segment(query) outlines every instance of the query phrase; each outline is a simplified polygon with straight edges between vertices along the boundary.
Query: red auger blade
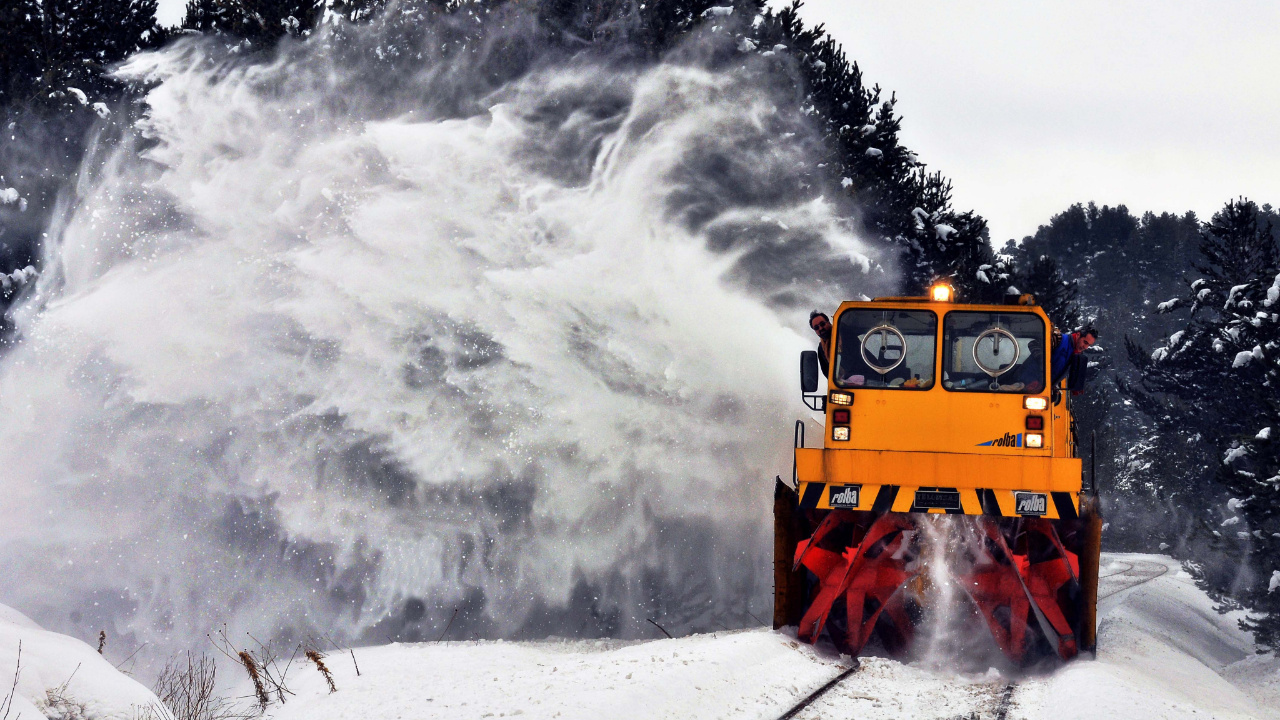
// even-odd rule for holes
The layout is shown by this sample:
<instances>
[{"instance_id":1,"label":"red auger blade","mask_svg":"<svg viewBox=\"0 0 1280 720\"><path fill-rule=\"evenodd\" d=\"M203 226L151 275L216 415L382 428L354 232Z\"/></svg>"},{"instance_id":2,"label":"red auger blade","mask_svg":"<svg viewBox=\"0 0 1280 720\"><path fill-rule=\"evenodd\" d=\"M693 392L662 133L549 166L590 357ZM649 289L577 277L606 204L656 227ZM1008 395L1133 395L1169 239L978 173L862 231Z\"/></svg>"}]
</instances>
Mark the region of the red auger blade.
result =
<instances>
[{"instance_id":1,"label":"red auger blade","mask_svg":"<svg viewBox=\"0 0 1280 720\"><path fill-rule=\"evenodd\" d=\"M1036 518L1027 521L1024 527L1026 552L1016 558L1028 594L1057 637L1057 652L1064 660L1074 657L1078 651L1075 634L1064 610L1072 608L1070 583L1078 584L1079 566L1078 556L1065 549L1053 524L1047 520Z\"/></svg>"},{"instance_id":2,"label":"red auger blade","mask_svg":"<svg viewBox=\"0 0 1280 720\"><path fill-rule=\"evenodd\" d=\"M962 584L986 619L996 643L1007 656L1016 663L1021 663L1029 646L1028 621L1030 614L1030 602L1011 555L997 524L985 519L979 523L983 532L981 553L970 572L962 579Z\"/></svg>"},{"instance_id":3,"label":"red auger blade","mask_svg":"<svg viewBox=\"0 0 1280 720\"><path fill-rule=\"evenodd\" d=\"M1071 583L1078 583L1078 557L1065 549L1052 522L1037 518L1023 520L1015 535L1020 540L1012 550L996 521L984 518L980 523L983 530L983 552L962 583L984 616L998 645L1014 663L1022 663L1037 634L1037 628L1049 638L1062 659L1069 659L1077 654L1077 642L1066 612L1072 612Z\"/></svg>"},{"instance_id":4,"label":"red auger blade","mask_svg":"<svg viewBox=\"0 0 1280 720\"><path fill-rule=\"evenodd\" d=\"M905 610L898 607L902 600L893 601L894 595L913 574L907 567L914 558L910 548L912 524L902 515L884 515L876 520L858 543L845 548L839 553L817 547L818 542L840 521L851 517L840 518L828 525L829 515L810 540L799 544L796 555L798 563L809 569L819 579L819 590L801 621L799 628L799 639L812 643L820 636L835 601L844 595L848 624L843 642L835 638L842 651L856 654L868 641L882 612L888 607L895 626L904 622ZM901 638L909 637L908 632L899 632Z\"/></svg>"}]
</instances>

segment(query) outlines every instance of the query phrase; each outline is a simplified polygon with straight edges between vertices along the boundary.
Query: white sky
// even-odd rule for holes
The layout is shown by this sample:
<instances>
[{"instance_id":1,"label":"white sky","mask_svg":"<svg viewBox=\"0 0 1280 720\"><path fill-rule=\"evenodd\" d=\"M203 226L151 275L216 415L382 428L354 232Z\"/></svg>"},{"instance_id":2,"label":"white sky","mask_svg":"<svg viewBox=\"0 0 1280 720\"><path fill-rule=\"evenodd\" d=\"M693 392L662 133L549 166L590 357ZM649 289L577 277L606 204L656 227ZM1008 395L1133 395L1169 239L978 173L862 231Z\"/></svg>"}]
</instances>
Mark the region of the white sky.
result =
<instances>
[{"instance_id":1,"label":"white sky","mask_svg":"<svg viewBox=\"0 0 1280 720\"><path fill-rule=\"evenodd\" d=\"M823 23L862 69L867 82L897 93L904 121L902 139L926 164L953 179L956 207L976 210L990 221L994 243L1026 235L1073 202L1124 203L1134 211L1195 211L1206 218L1230 199L1241 195L1280 206L1280 4L1269 0L1227 1L1147 0L1065 2L1061 0L807 0L801 15L810 23ZM159 0L160 21L173 24L181 20L185 0Z\"/></svg>"},{"instance_id":2,"label":"white sky","mask_svg":"<svg viewBox=\"0 0 1280 720\"><path fill-rule=\"evenodd\" d=\"M157 19L161 25L175 25L181 22L185 13L186 0L158 0L157 15Z\"/></svg>"},{"instance_id":3,"label":"white sky","mask_svg":"<svg viewBox=\"0 0 1280 720\"><path fill-rule=\"evenodd\" d=\"M801 14L808 24L823 23L864 71L864 81L897 92L903 122L902 139L926 164L953 179L956 207L976 210L989 220L996 245L1011 237L1021 238L1072 203L1126 204L1132 211L1195 211L1205 219L1236 195L1280 206L1280 2L1094 1L1079 2L1007 0L807 0Z\"/></svg>"}]
</instances>

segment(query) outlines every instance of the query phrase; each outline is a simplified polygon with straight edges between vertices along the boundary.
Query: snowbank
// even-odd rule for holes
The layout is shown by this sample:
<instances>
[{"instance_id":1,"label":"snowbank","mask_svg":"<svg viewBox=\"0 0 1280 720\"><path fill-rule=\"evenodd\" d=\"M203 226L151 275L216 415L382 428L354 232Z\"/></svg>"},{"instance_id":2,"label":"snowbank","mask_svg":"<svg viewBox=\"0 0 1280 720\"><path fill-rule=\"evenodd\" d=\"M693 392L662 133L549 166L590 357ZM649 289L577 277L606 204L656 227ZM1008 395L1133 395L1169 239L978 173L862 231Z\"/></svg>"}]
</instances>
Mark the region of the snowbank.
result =
<instances>
[{"instance_id":1,"label":"snowbank","mask_svg":"<svg viewBox=\"0 0 1280 720\"><path fill-rule=\"evenodd\" d=\"M1273 656L1256 656L1251 638L1237 627L1240 613L1217 614L1212 604L1175 560L1160 555L1104 555L1103 577L1129 563L1163 564L1166 573L1130 588L1111 586L1105 578L1099 594L1116 593L1099 604L1098 660L1073 662L1049 678L1021 685L1014 704L1031 720L1186 718L1280 718L1280 664Z\"/></svg>"},{"instance_id":2,"label":"snowbank","mask_svg":"<svg viewBox=\"0 0 1280 720\"><path fill-rule=\"evenodd\" d=\"M9 695L18 661L18 649L21 641L21 666L15 693L7 720L43 720L47 717L71 720L133 720L139 716L139 711L155 702L156 698L147 688L120 672L87 644L73 638L44 630L25 616L0 604L0 716L4 715L3 701Z\"/></svg>"}]
</instances>

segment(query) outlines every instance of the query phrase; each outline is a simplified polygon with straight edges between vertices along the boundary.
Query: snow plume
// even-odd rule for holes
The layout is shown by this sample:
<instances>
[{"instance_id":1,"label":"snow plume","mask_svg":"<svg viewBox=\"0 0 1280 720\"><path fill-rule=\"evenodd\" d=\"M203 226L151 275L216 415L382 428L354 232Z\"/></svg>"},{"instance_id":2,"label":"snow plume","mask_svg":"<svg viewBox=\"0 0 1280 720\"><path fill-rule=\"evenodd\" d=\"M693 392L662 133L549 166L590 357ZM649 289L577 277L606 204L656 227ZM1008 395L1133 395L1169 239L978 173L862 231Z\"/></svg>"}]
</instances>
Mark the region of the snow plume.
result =
<instances>
[{"instance_id":1,"label":"snow plume","mask_svg":"<svg viewBox=\"0 0 1280 720\"><path fill-rule=\"evenodd\" d=\"M528 34L529 68L494 84L494 56L486 50L418 60L391 74L373 60L388 54L387 27L345 28L343 43L326 43L330 28L256 66L192 39L128 62L121 73L150 87L137 138L97 149L73 211L57 221L36 289L15 313L23 340L0 367L0 563L6 570L0 600L81 637L98 630L153 652L196 645L215 625L281 639L316 633L357 640L435 638L452 619L448 637L652 635L651 617L675 633L742 625L769 613L772 482L790 468L791 426L798 413L795 354L812 346L806 311L891 287L876 250L858 239L815 168L816 140L797 109L786 67L765 59L718 70L704 58L733 50L731 32L697 38L667 61L640 67L605 58L565 60L536 52L531 23L514 16L502 32ZM418 48L440 48L443 19L414 26Z\"/></svg>"}]
</instances>

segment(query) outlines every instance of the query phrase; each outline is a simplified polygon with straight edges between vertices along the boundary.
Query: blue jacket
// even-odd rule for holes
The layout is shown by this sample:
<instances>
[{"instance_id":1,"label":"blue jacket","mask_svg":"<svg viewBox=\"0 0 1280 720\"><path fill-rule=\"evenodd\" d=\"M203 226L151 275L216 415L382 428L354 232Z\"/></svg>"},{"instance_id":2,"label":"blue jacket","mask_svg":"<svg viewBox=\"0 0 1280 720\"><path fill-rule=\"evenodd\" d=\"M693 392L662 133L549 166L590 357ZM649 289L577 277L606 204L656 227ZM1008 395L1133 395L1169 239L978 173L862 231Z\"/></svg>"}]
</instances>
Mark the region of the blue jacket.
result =
<instances>
[{"instance_id":1,"label":"blue jacket","mask_svg":"<svg viewBox=\"0 0 1280 720\"><path fill-rule=\"evenodd\" d=\"M1066 374L1071 358L1074 354L1074 333L1064 333L1060 341L1053 349L1051 357L1051 375L1052 383L1056 385L1062 377Z\"/></svg>"},{"instance_id":2,"label":"blue jacket","mask_svg":"<svg viewBox=\"0 0 1280 720\"><path fill-rule=\"evenodd\" d=\"M1051 383L1056 386L1062 378L1066 377L1066 388L1076 394L1083 392L1088 370L1088 362L1083 353L1076 353L1075 348L1076 333L1064 334L1059 344L1054 347L1051 359Z\"/></svg>"}]
</instances>

